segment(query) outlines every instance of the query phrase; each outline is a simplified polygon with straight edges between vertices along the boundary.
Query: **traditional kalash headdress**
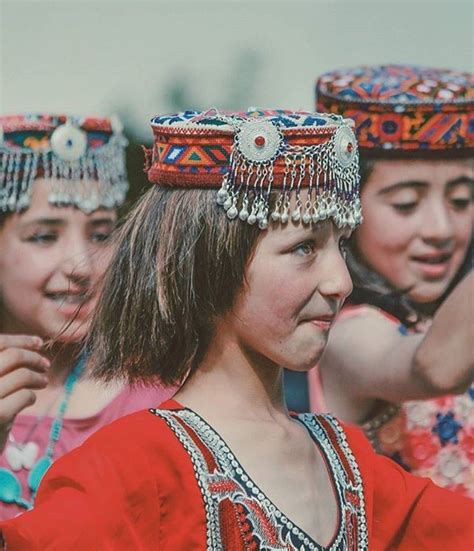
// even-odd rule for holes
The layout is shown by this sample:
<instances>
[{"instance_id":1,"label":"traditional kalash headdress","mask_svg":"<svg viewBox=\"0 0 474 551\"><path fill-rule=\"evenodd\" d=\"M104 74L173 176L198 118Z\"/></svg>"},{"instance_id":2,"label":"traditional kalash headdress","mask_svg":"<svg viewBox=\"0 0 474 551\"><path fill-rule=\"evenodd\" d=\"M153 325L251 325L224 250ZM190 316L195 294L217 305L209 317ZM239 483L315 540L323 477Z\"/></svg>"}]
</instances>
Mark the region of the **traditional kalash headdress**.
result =
<instances>
[{"instance_id":1,"label":"traditional kalash headdress","mask_svg":"<svg viewBox=\"0 0 474 551\"><path fill-rule=\"evenodd\" d=\"M431 150L436 151L474 148L474 75L457 71L398 65L371 66L330 72L320 77L316 86L317 108L352 118L355 122L359 145L364 152L382 150L415 151Z\"/></svg>"},{"instance_id":2,"label":"traditional kalash headdress","mask_svg":"<svg viewBox=\"0 0 474 551\"><path fill-rule=\"evenodd\" d=\"M256 223L264 230L270 221L285 223L290 219L308 224L331 217L338 226L356 226L361 220L357 143L353 130L353 122L336 115L278 110L238 112L234 113L211 110L206 112L187 111L176 115L154 117L151 122L155 140L153 150L149 152L148 167L149 180L162 186L198 188L217 188L217 203L224 208L229 219L237 218L250 224ZM269 213L269 196L272 191L278 191L275 207ZM290 198L293 191L297 198L290 213Z\"/></svg>"},{"instance_id":3,"label":"traditional kalash headdress","mask_svg":"<svg viewBox=\"0 0 474 551\"><path fill-rule=\"evenodd\" d=\"M59 206L72 205L88 213L100 208L113 208L123 203L128 187L125 162L125 147L128 143L122 133L122 127L118 119L96 118L79 118L63 115L31 115L0 115L0 212L14 212L24 210L29 206L33 181L41 177L55 181L53 189L48 198L50 203ZM97 185L92 189L85 185L84 180L97 180Z\"/></svg>"}]
</instances>

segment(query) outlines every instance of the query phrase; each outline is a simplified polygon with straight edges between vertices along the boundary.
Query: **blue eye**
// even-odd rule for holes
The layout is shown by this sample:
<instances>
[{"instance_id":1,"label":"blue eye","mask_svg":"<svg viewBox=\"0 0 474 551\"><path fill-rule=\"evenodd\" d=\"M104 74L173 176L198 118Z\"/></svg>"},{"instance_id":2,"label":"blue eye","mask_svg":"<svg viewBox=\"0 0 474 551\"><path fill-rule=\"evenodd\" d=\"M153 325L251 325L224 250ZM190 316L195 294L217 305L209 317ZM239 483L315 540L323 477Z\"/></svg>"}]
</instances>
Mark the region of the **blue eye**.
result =
<instances>
[{"instance_id":1,"label":"blue eye","mask_svg":"<svg viewBox=\"0 0 474 551\"><path fill-rule=\"evenodd\" d=\"M93 234L92 233L91 240L92 242L101 243L108 241L111 236L111 232L97 232Z\"/></svg>"},{"instance_id":2,"label":"blue eye","mask_svg":"<svg viewBox=\"0 0 474 551\"><path fill-rule=\"evenodd\" d=\"M315 249L315 245L313 241L306 241L296 246L293 250L293 252L301 256L307 256L314 253Z\"/></svg>"}]
</instances>

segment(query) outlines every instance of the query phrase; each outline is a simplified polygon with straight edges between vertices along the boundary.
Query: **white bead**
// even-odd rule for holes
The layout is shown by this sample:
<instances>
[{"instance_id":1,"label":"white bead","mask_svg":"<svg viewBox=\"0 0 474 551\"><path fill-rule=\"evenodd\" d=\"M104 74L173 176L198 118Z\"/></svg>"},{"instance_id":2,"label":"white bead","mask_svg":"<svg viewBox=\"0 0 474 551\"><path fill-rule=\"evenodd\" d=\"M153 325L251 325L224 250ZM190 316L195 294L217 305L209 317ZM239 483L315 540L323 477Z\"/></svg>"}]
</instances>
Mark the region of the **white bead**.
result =
<instances>
[{"instance_id":1,"label":"white bead","mask_svg":"<svg viewBox=\"0 0 474 551\"><path fill-rule=\"evenodd\" d=\"M277 221L279 221L281 217L280 213L277 211L273 211L271 215L272 220L276 222Z\"/></svg>"},{"instance_id":2,"label":"white bead","mask_svg":"<svg viewBox=\"0 0 474 551\"><path fill-rule=\"evenodd\" d=\"M228 194L226 190L221 188L217 193L217 202L219 205L223 205L225 202L228 196Z\"/></svg>"},{"instance_id":3,"label":"white bead","mask_svg":"<svg viewBox=\"0 0 474 551\"><path fill-rule=\"evenodd\" d=\"M228 218L232 220L238 216L238 211L236 207L234 206L233 206L227 210L227 214Z\"/></svg>"},{"instance_id":4,"label":"white bead","mask_svg":"<svg viewBox=\"0 0 474 551\"><path fill-rule=\"evenodd\" d=\"M248 211L246 209L242 209L239 214L239 216L240 220L245 221L248 219L249 215Z\"/></svg>"},{"instance_id":5,"label":"white bead","mask_svg":"<svg viewBox=\"0 0 474 551\"><path fill-rule=\"evenodd\" d=\"M300 212L299 210L295 210L292 214L291 217L293 221L297 222L299 221L301 217Z\"/></svg>"}]
</instances>

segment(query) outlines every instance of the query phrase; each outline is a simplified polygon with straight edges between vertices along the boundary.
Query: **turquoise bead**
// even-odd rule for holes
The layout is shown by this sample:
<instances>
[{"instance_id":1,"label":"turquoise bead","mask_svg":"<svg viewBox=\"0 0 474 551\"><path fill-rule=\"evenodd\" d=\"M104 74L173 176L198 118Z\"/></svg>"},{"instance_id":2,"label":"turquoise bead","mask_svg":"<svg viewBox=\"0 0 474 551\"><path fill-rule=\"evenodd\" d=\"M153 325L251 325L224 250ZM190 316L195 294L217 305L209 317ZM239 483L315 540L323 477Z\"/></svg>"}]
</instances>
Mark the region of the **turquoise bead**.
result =
<instances>
[{"instance_id":1,"label":"turquoise bead","mask_svg":"<svg viewBox=\"0 0 474 551\"><path fill-rule=\"evenodd\" d=\"M21 499L21 495L22 491L20 483L17 477L12 473L4 468L0 468L0 501L7 503L15 503Z\"/></svg>"},{"instance_id":2,"label":"turquoise bead","mask_svg":"<svg viewBox=\"0 0 474 551\"><path fill-rule=\"evenodd\" d=\"M29 474L28 479L28 484L34 495L39 487L41 481L45 474L52 464L52 460L49 456L44 456L35 464Z\"/></svg>"}]
</instances>

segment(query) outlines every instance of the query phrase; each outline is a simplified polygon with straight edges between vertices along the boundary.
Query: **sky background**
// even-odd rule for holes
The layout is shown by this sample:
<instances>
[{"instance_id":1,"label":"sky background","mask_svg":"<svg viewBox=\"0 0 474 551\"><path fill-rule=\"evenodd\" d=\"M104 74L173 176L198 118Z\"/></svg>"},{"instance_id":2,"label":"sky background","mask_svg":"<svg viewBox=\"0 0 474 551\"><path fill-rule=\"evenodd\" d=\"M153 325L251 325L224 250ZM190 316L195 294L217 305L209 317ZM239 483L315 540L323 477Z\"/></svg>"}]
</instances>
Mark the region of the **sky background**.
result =
<instances>
[{"instance_id":1,"label":"sky background","mask_svg":"<svg viewBox=\"0 0 474 551\"><path fill-rule=\"evenodd\" d=\"M355 65L398 62L473 70L473 3L452 1L391 1L245 0L170 0L100 0L88 1L0 0L0 109L3 113L28 111L67 112L82 114L117 114L124 120L131 142L150 141L148 121L154 115L186 108L211 108L244 109L250 106L312 109L314 105L314 84L317 76L328 70Z\"/></svg>"}]
</instances>

